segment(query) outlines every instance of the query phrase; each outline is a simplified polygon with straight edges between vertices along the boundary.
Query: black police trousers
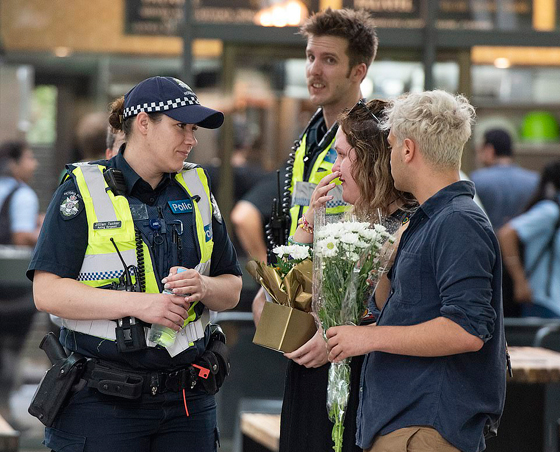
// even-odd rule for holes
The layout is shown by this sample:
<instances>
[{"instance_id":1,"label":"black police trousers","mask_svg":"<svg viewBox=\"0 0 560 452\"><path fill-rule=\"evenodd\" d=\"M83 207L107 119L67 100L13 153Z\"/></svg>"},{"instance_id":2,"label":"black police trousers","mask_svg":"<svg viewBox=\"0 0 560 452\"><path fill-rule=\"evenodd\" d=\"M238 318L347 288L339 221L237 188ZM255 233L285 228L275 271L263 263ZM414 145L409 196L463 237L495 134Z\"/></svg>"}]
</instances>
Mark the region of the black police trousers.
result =
<instances>
[{"instance_id":1,"label":"black police trousers","mask_svg":"<svg viewBox=\"0 0 560 452\"><path fill-rule=\"evenodd\" d=\"M96 390L86 387L72 396L64 407L52 427L46 428L44 444L55 452L96 452L119 451L150 452L216 452L219 439L216 417L216 404L214 396L201 392L186 392L186 409L182 392L167 392L155 395L143 394L140 398L133 400L102 394Z\"/></svg>"}]
</instances>

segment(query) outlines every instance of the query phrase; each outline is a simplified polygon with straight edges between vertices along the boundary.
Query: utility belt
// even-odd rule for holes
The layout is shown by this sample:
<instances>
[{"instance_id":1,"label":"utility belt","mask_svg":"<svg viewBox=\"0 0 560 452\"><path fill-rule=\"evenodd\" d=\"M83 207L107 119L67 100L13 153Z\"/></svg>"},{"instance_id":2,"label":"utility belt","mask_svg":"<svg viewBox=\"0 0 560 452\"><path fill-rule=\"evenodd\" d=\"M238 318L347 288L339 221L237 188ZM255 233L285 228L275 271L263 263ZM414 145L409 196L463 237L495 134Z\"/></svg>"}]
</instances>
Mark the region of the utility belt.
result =
<instances>
[{"instance_id":1,"label":"utility belt","mask_svg":"<svg viewBox=\"0 0 560 452\"><path fill-rule=\"evenodd\" d=\"M211 370L212 364L208 362L197 364L190 364L183 368L168 372L154 371L141 371L119 367L112 363L100 360L89 360L82 378L87 382L87 386L96 390L103 394L129 399L136 399L145 394L157 395L167 392L178 392L185 390L204 389L204 381L215 377Z\"/></svg>"},{"instance_id":2,"label":"utility belt","mask_svg":"<svg viewBox=\"0 0 560 452\"><path fill-rule=\"evenodd\" d=\"M53 364L41 381L32 400L28 411L48 427L53 424L61 408L72 392L77 392L86 386L106 395L129 399L138 399L144 394L156 395L167 392L179 392L183 390L200 390L210 394L216 394L230 371L229 353L225 343L225 336L218 325L211 325L211 334L209 343L203 354L193 363L172 371L141 371L98 359L86 358L72 351L68 357L53 332L47 334L40 345Z\"/></svg>"}]
</instances>

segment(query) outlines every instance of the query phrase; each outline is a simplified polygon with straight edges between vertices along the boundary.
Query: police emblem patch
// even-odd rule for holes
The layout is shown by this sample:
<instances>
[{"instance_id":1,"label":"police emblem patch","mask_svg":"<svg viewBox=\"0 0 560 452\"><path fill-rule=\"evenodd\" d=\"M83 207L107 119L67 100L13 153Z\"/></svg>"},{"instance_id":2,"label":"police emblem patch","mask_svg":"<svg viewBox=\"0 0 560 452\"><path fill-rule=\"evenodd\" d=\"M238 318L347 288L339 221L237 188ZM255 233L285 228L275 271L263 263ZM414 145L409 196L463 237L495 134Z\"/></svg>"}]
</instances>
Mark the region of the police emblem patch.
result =
<instances>
[{"instance_id":1,"label":"police emblem patch","mask_svg":"<svg viewBox=\"0 0 560 452\"><path fill-rule=\"evenodd\" d=\"M69 219L74 217L82 210L83 206L80 195L73 191L64 192L60 206L60 213L64 219Z\"/></svg>"},{"instance_id":2,"label":"police emblem patch","mask_svg":"<svg viewBox=\"0 0 560 452\"><path fill-rule=\"evenodd\" d=\"M213 211L213 215L217 222L221 224L222 224L222 220L223 221L221 213L217 203L212 193L211 194L211 200Z\"/></svg>"}]
</instances>

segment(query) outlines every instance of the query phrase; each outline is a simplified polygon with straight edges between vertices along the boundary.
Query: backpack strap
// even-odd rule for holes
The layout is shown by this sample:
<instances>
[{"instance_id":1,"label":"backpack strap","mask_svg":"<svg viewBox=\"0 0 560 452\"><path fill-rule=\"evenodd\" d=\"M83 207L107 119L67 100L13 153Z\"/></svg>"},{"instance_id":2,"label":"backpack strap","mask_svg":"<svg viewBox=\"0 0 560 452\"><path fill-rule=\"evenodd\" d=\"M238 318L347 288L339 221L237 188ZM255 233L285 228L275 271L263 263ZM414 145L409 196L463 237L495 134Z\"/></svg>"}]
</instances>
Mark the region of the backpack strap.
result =
<instances>
[{"instance_id":1,"label":"backpack strap","mask_svg":"<svg viewBox=\"0 0 560 452\"><path fill-rule=\"evenodd\" d=\"M5 199L1 209L0 210L0 244L7 245L13 244L12 231L10 217L9 213L12 199L17 190L21 187L21 183L17 183L15 187L8 194Z\"/></svg>"}]
</instances>

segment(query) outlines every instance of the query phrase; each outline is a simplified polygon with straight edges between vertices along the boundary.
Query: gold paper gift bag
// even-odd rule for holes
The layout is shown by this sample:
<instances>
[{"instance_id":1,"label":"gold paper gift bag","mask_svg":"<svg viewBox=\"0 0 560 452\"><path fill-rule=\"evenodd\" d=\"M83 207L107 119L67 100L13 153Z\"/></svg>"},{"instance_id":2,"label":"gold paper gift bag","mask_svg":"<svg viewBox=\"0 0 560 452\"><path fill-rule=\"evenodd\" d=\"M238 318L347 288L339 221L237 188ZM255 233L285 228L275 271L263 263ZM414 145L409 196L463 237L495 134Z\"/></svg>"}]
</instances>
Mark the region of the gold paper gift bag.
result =
<instances>
[{"instance_id":1,"label":"gold paper gift bag","mask_svg":"<svg viewBox=\"0 0 560 452\"><path fill-rule=\"evenodd\" d=\"M314 318L311 314L289 307L270 302L266 302L264 306L260 320L252 343L283 352L291 352L295 350L312 338L316 331L316 326Z\"/></svg>"}]
</instances>

